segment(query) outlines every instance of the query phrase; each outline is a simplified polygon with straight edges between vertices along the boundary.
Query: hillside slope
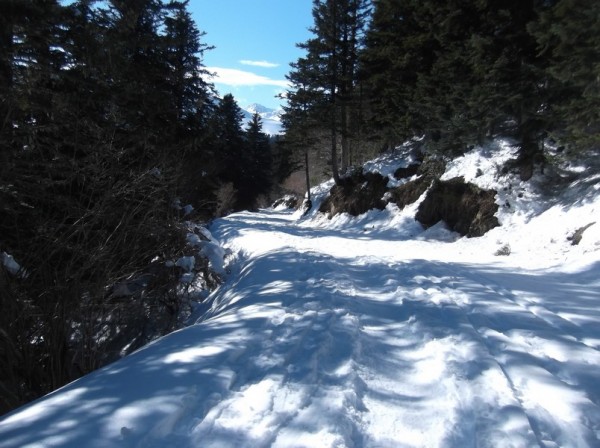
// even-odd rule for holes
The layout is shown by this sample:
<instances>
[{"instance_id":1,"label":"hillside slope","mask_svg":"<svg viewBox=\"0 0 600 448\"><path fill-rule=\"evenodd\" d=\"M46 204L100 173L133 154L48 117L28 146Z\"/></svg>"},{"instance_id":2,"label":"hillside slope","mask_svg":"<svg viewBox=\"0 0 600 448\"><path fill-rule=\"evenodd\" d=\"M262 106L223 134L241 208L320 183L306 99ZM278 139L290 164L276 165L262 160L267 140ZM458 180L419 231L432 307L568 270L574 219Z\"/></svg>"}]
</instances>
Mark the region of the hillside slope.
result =
<instances>
[{"instance_id":1,"label":"hillside slope","mask_svg":"<svg viewBox=\"0 0 600 448\"><path fill-rule=\"evenodd\" d=\"M501 177L497 168L510 153L509 145L476 150L448 166L446 177L459 173L483 186L503 185L498 196L500 226L480 238L461 238L440 224L425 230L413 219L417 203L400 210L394 205L356 217L340 214L330 220L313 211L306 217L289 210L264 210L258 213L240 213L215 221L209 231L234 253L229 280L202 305L195 324L158 340L134 354L0 419L0 447L35 446L86 447L465 447L595 447L600 442L600 223L589 226L576 246L567 238L600 216L600 185L596 177L573 178L561 196L547 195L544 177L528 184ZM390 174L403 160L393 157L373 161L367 168ZM316 203L327 193L326 185L314 190Z\"/></svg>"}]
</instances>

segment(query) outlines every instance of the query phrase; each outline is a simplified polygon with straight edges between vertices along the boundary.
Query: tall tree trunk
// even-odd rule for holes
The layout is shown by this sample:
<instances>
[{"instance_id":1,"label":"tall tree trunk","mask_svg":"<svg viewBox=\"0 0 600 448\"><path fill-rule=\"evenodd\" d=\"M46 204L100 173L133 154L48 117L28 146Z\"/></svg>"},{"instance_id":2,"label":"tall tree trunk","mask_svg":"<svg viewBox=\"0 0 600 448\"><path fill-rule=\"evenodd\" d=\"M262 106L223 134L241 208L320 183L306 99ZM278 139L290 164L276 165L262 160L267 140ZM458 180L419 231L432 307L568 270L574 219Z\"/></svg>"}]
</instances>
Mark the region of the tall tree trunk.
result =
<instances>
[{"instance_id":1,"label":"tall tree trunk","mask_svg":"<svg viewBox=\"0 0 600 448\"><path fill-rule=\"evenodd\" d=\"M335 115L335 110L332 111L331 128L331 153L332 173L335 184L339 185L341 183L339 173L338 161L337 148L337 135Z\"/></svg>"},{"instance_id":2,"label":"tall tree trunk","mask_svg":"<svg viewBox=\"0 0 600 448\"><path fill-rule=\"evenodd\" d=\"M347 172L349 165L349 146L350 142L349 135L350 132L349 127L349 122L348 115L349 109L347 105L345 98L341 108L341 171L343 175Z\"/></svg>"},{"instance_id":3,"label":"tall tree trunk","mask_svg":"<svg viewBox=\"0 0 600 448\"><path fill-rule=\"evenodd\" d=\"M310 187L309 163L309 161L308 148L305 148L305 167L306 187L306 193L308 202L312 204L311 198Z\"/></svg>"},{"instance_id":4,"label":"tall tree trunk","mask_svg":"<svg viewBox=\"0 0 600 448\"><path fill-rule=\"evenodd\" d=\"M337 150L337 122L336 117L338 80L337 71L338 58L336 44L336 33L334 30L333 33L330 37L331 53L329 60L329 69L331 77L330 82L330 100L331 108L330 112L331 116L331 150L332 172L334 181L336 185L340 184ZM338 22L337 11L337 1L333 0L331 3L332 11L331 20L333 25L333 29L336 30Z\"/></svg>"}]
</instances>

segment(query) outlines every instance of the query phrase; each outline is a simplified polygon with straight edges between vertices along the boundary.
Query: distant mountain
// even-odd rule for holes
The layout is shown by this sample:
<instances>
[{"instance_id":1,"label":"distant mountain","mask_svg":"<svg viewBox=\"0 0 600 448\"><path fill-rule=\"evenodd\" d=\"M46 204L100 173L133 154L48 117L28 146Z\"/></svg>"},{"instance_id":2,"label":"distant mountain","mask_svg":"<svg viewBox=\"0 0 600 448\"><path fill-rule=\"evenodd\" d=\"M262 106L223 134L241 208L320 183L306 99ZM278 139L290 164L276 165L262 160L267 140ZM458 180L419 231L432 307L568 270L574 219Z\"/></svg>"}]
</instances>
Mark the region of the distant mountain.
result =
<instances>
[{"instance_id":1,"label":"distant mountain","mask_svg":"<svg viewBox=\"0 0 600 448\"><path fill-rule=\"evenodd\" d=\"M263 115L261 114L268 115L272 114L276 111L275 110L259 104L255 103L252 104L246 107L246 110L251 113L259 113L259 115Z\"/></svg>"},{"instance_id":2,"label":"distant mountain","mask_svg":"<svg viewBox=\"0 0 600 448\"><path fill-rule=\"evenodd\" d=\"M254 103L242 110L244 114L244 127L251 120L253 115L256 113L261 117L263 126L263 132L269 135L278 135L282 133L281 115L284 111L281 109L272 109L256 103Z\"/></svg>"}]
</instances>

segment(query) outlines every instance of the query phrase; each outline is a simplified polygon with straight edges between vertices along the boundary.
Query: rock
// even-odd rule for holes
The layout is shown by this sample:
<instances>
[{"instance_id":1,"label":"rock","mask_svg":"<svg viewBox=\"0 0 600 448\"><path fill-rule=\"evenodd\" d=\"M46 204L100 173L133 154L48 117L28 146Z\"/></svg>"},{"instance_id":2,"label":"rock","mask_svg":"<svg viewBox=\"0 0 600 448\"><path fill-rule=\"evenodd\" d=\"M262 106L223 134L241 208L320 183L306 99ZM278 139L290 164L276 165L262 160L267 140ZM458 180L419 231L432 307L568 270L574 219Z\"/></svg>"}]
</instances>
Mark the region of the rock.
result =
<instances>
[{"instance_id":1,"label":"rock","mask_svg":"<svg viewBox=\"0 0 600 448\"><path fill-rule=\"evenodd\" d=\"M396 204L401 209L408 205L413 203L418 200L421 196L429 187L431 183L431 179L423 176L399 186L391 190L389 195L390 201Z\"/></svg>"},{"instance_id":2,"label":"rock","mask_svg":"<svg viewBox=\"0 0 600 448\"><path fill-rule=\"evenodd\" d=\"M458 177L447 181L435 180L424 201L420 205L415 218L427 228L442 220L447 224L450 229L468 237L474 237L481 236L494 227L500 226L495 214L499 208L495 202L496 190L483 190L473 184L464 182L464 178Z\"/></svg>"},{"instance_id":3,"label":"rock","mask_svg":"<svg viewBox=\"0 0 600 448\"><path fill-rule=\"evenodd\" d=\"M296 195L288 195L276 200L272 205L272 209L294 209L298 207L299 200Z\"/></svg>"},{"instance_id":4,"label":"rock","mask_svg":"<svg viewBox=\"0 0 600 448\"><path fill-rule=\"evenodd\" d=\"M405 169L411 171L402 171L399 173L409 173L416 169L416 173L419 177L415 179L397 187L390 191L390 202L394 203L401 209L410 204L416 202L429 187L434 180L439 178L444 172L446 167L445 162L441 159L433 157L429 157L423 161L420 165L414 164ZM399 168L394 175L397 179L398 175Z\"/></svg>"},{"instance_id":5,"label":"rock","mask_svg":"<svg viewBox=\"0 0 600 448\"><path fill-rule=\"evenodd\" d=\"M348 177L342 178L340 184L333 186L328 197L321 204L319 211L327 214L330 218L336 215L344 212L354 216L357 216L366 212L371 209L377 209L381 210L385 208L386 202L382 199L387 190L387 184L389 179L378 173L364 173L360 171Z\"/></svg>"},{"instance_id":6,"label":"rock","mask_svg":"<svg viewBox=\"0 0 600 448\"><path fill-rule=\"evenodd\" d=\"M397 169L394 173L394 177L397 179L402 179L411 177L417 174L421 165L419 164L413 164L406 167L402 167Z\"/></svg>"},{"instance_id":7,"label":"rock","mask_svg":"<svg viewBox=\"0 0 600 448\"><path fill-rule=\"evenodd\" d=\"M570 240L572 245L577 245L581 242L583 235L584 232L590 227L596 223L592 222L576 230L573 235L572 235L566 238L569 242Z\"/></svg>"}]
</instances>

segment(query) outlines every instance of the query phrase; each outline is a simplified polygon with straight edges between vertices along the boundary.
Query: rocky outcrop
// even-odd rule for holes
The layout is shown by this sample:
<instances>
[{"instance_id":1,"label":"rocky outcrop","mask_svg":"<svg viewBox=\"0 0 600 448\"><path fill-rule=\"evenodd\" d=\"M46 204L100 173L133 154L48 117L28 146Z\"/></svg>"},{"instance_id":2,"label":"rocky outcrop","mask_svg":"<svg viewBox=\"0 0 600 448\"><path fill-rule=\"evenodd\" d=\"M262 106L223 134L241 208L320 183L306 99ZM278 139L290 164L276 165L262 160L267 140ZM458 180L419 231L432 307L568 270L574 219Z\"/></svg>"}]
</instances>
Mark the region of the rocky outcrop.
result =
<instances>
[{"instance_id":1,"label":"rocky outcrop","mask_svg":"<svg viewBox=\"0 0 600 448\"><path fill-rule=\"evenodd\" d=\"M383 210L389 202L395 203L401 209L410 204L414 203L426 192L426 197L420 205L415 218L427 228L443 220L450 229L468 237L481 236L499 224L496 214L498 206L495 202L496 190L484 190L471 183L466 183L461 176L447 181L440 181L439 177L445 172L445 163L439 159L431 158L418 165L414 164L397 170L394 174L395 178L418 177L390 190L387 186L389 179L377 173L357 171L350 176L341 179L340 183L333 186L328 197L322 202L319 211L326 214L330 218L342 212L357 216L373 209Z\"/></svg>"},{"instance_id":2,"label":"rocky outcrop","mask_svg":"<svg viewBox=\"0 0 600 448\"><path fill-rule=\"evenodd\" d=\"M399 186L391 190L389 195L390 201L396 204L401 209L417 201L423 193L425 193L431 184L432 180L431 178L423 176Z\"/></svg>"},{"instance_id":3,"label":"rocky outcrop","mask_svg":"<svg viewBox=\"0 0 600 448\"><path fill-rule=\"evenodd\" d=\"M441 176L444 172L445 168L445 163L440 159L430 158L419 164L415 164L411 165L406 168L400 168L394 173L394 177L398 178L407 177L411 177L416 174L418 177L395 188L390 191L390 202L394 203L401 209L408 205L417 201L427 190L433 181Z\"/></svg>"},{"instance_id":4,"label":"rocky outcrop","mask_svg":"<svg viewBox=\"0 0 600 448\"><path fill-rule=\"evenodd\" d=\"M403 179L411 177L417 174L421 165L422 164L416 163L418 164L412 164L406 167L401 167L397 169L394 173L394 177L397 179Z\"/></svg>"},{"instance_id":5,"label":"rocky outcrop","mask_svg":"<svg viewBox=\"0 0 600 448\"><path fill-rule=\"evenodd\" d=\"M342 178L340 184L334 185L330 192L329 196L323 201L319 209L320 212L327 214L330 218L340 213L346 212L351 215L356 216L366 212L371 209L377 209L381 210L385 208L386 204L383 197L387 190L388 178L376 173L359 171L348 177Z\"/></svg>"},{"instance_id":6,"label":"rocky outcrop","mask_svg":"<svg viewBox=\"0 0 600 448\"><path fill-rule=\"evenodd\" d=\"M465 183L464 178L458 177L447 181L435 180L426 197L419 207L415 218L426 227L430 227L442 220L447 224L450 229L464 236L471 237L481 236L491 229L500 225L495 215L499 207L495 202L496 190L483 190L471 183Z\"/></svg>"},{"instance_id":7,"label":"rocky outcrop","mask_svg":"<svg viewBox=\"0 0 600 448\"><path fill-rule=\"evenodd\" d=\"M286 195L283 197L278 199L272 204L271 208L281 208L294 209L298 208L299 204L299 198L295 195Z\"/></svg>"}]
</instances>

